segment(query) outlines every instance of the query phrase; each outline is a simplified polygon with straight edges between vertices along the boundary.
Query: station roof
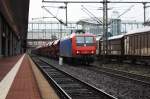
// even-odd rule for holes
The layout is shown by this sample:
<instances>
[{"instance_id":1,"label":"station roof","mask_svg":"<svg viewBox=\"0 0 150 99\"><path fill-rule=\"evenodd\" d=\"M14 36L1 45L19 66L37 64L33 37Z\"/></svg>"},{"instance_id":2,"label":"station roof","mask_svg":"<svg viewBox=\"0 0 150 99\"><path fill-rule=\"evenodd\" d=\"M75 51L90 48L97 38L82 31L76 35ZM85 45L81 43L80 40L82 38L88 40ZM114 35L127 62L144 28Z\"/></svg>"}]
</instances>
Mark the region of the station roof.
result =
<instances>
[{"instance_id":1,"label":"station roof","mask_svg":"<svg viewBox=\"0 0 150 99\"><path fill-rule=\"evenodd\" d=\"M102 35L98 35L97 37L96 35L96 41L97 41L101 40L103 36Z\"/></svg>"},{"instance_id":2,"label":"station roof","mask_svg":"<svg viewBox=\"0 0 150 99\"><path fill-rule=\"evenodd\" d=\"M133 30L132 30L125 34L128 35L140 33L149 32L150 30L150 26L146 26L146 27Z\"/></svg>"},{"instance_id":3,"label":"station roof","mask_svg":"<svg viewBox=\"0 0 150 99\"><path fill-rule=\"evenodd\" d=\"M108 40L113 40L122 38L124 35L122 34L123 35L119 35L113 36L108 38Z\"/></svg>"},{"instance_id":4,"label":"station roof","mask_svg":"<svg viewBox=\"0 0 150 99\"><path fill-rule=\"evenodd\" d=\"M88 24L95 25L103 25L101 24L97 21L93 19L83 19L81 20L80 20L76 23L79 24L87 24L90 25Z\"/></svg>"},{"instance_id":5,"label":"station roof","mask_svg":"<svg viewBox=\"0 0 150 99\"><path fill-rule=\"evenodd\" d=\"M3 16L4 18L12 29L16 34L19 38L25 38L26 40L27 32L28 24L28 20L29 4L29 0L0 0L0 12Z\"/></svg>"},{"instance_id":6,"label":"station roof","mask_svg":"<svg viewBox=\"0 0 150 99\"><path fill-rule=\"evenodd\" d=\"M82 24L89 25L97 25L102 26L103 24L103 18L94 17L90 17L92 18L82 19L77 22L77 24L81 24L82 26ZM115 19L108 19L108 21L109 25L111 21ZM121 19L116 19L119 20Z\"/></svg>"}]
</instances>

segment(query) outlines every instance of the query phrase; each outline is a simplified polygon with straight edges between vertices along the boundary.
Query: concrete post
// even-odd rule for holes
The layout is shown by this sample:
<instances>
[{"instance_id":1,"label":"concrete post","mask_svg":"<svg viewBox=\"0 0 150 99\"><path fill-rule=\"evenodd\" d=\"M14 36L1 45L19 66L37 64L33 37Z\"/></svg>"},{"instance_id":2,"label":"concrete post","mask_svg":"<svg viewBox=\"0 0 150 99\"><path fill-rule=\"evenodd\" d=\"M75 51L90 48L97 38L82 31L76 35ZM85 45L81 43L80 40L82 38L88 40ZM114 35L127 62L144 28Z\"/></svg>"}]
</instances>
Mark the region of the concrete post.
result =
<instances>
[{"instance_id":1,"label":"concrete post","mask_svg":"<svg viewBox=\"0 0 150 99\"><path fill-rule=\"evenodd\" d=\"M16 39L14 35L13 38L13 44L14 48L13 46L14 54L15 56L16 54Z\"/></svg>"},{"instance_id":2,"label":"concrete post","mask_svg":"<svg viewBox=\"0 0 150 99\"><path fill-rule=\"evenodd\" d=\"M20 54L21 45L21 41L16 38L16 44L15 42L16 45L16 49L15 47L16 51L16 54Z\"/></svg>"},{"instance_id":3,"label":"concrete post","mask_svg":"<svg viewBox=\"0 0 150 99\"><path fill-rule=\"evenodd\" d=\"M8 56L8 36L7 35L9 34L5 33L6 37L5 38L5 43L6 41L5 46L5 56Z\"/></svg>"},{"instance_id":4,"label":"concrete post","mask_svg":"<svg viewBox=\"0 0 150 99\"><path fill-rule=\"evenodd\" d=\"M5 32L5 43L6 41L5 45L6 43L5 48L5 56L9 56L8 53L9 49L8 48L9 43L8 45L9 41L8 42L9 37L8 35L9 35L8 25L6 25Z\"/></svg>"},{"instance_id":5,"label":"concrete post","mask_svg":"<svg viewBox=\"0 0 150 99\"><path fill-rule=\"evenodd\" d=\"M59 65L63 65L63 58L61 57L59 57Z\"/></svg>"},{"instance_id":6,"label":"concrete post","mask_svg":"<svg viewBox=\"0 0 150 99\"><path fill-rule=\"evenodd\" d=\"M8 51L7 52L7 56L10 56L10 41L11 43L10 38L10 31L8 27L7 30L7 34L8 46L7 47Z\"/></svg>"},{"instance_id":7,"label":"concrete post","mask_svg":"<svg viewBox=\"0 0 150 99\"><path fill-rule=\"evenodd\" d=\"M11 41L12 39L11 44L12 42L11 46L12 44L12 57L14 54L14 50L13 41L14 43L13 38L13 31L12 34Z\"/></svg>"},{"instance_id":8,"label":"concrete post","mask_svg":"<svg viewBox=\"0 0 150 99\"><path fill-rule=\"evenodd\" d=\"M9 40L10 38L9 43L9 53L11 57L12 55L12 51L13 47L12 42L12 32L10 30L10 32L9 35L10 33Z\"/></svg>"}]
</instances>

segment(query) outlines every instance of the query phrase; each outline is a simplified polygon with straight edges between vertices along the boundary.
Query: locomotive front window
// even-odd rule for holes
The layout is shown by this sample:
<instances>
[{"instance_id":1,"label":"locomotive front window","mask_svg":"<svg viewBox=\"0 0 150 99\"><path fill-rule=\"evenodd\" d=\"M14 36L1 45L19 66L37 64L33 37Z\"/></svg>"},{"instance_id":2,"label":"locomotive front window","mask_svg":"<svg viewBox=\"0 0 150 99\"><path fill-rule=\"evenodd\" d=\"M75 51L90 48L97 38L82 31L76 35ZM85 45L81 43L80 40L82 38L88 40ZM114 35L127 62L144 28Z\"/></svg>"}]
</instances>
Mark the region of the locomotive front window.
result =
<instances>
[{"instance_id":1,"label":"locomotive front window","mask_svg":"<svg viewBox=\"0 0 150 99\"><path fill-rule=\"evenodd\" d=\"M84 38L85 37L76 37L76 43L82 44L85 43Z\"/></svg>"},{"instance_id":2,"label":"locomotive front window","mask_svg":"<svg viewBox=\"0 0 150 99\"><path fill-rule=\"evenodd\" d=\"M76 40L77 46L85 46L86 43L86 46L93 46L94 42L94 38L91 36L81 37L83 36L80 36L76 37Z\"/></svg>"},{"instance_id":3,"label":"locomotive front window","mask_svg":"<svg viewBox=\"0 0 150 99\"><path fill-rule=\"evenodd\" d=\"M93 37L85 37L85 42L86 44L91 43L95 42L93 41Z\"/></svg>"}]
</instances>

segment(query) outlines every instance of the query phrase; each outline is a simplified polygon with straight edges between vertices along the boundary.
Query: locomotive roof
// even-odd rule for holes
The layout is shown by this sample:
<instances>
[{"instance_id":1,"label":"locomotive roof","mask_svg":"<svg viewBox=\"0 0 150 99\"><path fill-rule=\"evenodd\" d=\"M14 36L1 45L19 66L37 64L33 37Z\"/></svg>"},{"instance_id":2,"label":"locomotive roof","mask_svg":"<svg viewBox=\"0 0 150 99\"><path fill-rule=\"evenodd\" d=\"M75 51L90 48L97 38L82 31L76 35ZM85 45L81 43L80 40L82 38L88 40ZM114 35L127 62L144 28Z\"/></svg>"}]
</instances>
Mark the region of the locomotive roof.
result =
<instances>
[{"instance_id":1,"label":"locomotive roof","mask_svg":"<svg viewBox=\"0 0 150 99\"><path fill-rule=\"evenodd\" d=\"M123 35L119 35L113 36L108 38L108 40L119 39L123 37L125 35L121 34Z\"/></svg>"},{"instance_id":2,"label":"locomotive roof","mask_svg":"<svg viewBox=\"0 0 150 99\"><path fill-rule=\"evenodd\" d=\"M87 32L82 34L73 33L73 36L95 36L95 35Z\"/></svg>"},{"instance_id":3,"label":"locomotive roof","mask_svg":"<svg viewBox=\"0 0 150 99\"><path fill-rule=\"evenodd\" d=\"M97 36L96 39L96 41L98 41L102 39L102 36Z\"/></svg>"},{"instance_id":4,"label":"locomotive roof","mask_svg":"<svg viewBox=\"0 0 150 99\"><path fill-rule=\"evenodd\" d=\"M38 46L34 49L38 49L42 47L41 44L40 46Z\"/></svg>"},{"instance_id":5,"label":"locomotive roof","mask_svg":"<svg viewBox=\"0 0 150 99\"><path fill-rule=\"evenodd\" d=\"M53 42L51 41L47 43L47 46L51 46Z\"/></svg>"},{"instance_id":6,"label":"locomotive roof","mask_svg":"<svg viewBox=\"0 0 150 99\"><path fill-rule=\"evenodd\" d=\"M57 43L61 40L57 39L59 40L55 40L53 45L59 44Z\"/></svg>"},{"instance_id":7,"label":"locomotive roof","mask_svg":"<svg viewBox=\"0 0 150 99\"><path fill-rule=\"evenodd\" d=\"M72 33L72 34L60 39L61 40L62 40L75 37L76 36L96 36L94 34L88 33L80 34Z\"/></svg>"},{"instance_id":8,"label":"locomotive roof","mask_svg":"<svg viewBox=\"0 0 150 99\"><path fill-rule=\"evenodd\" d=\"M147 26L147 27L142 28L134 30L132 30L125 34L125 35L129 35L138 33L142 33L150 31L150 27Z\"/></svg>"},{"instance_id":9,"label":"locomotive roof","mask_svg":"<svg viewBox=\"0 0 150 99\"><path fill-rule=\"evenodd\" d=\"M93 34L89 33L85 32L87 33L81 34L72 33L69 37L71 38L75 36L96 36Z\"/></svg>"}]
</instances>

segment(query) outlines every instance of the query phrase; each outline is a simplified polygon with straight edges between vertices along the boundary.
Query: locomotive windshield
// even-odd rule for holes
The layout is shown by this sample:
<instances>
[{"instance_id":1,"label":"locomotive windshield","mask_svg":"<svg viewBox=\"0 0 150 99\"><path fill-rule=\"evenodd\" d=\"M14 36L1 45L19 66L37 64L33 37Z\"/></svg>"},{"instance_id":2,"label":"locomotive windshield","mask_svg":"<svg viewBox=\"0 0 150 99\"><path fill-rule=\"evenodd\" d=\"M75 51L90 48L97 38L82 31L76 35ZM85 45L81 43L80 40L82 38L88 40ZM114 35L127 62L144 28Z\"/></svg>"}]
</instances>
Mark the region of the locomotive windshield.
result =
<instances>
[{"instance_id":1,"label":"locomotive windshield","mask_svg":"<svg viewBox=\"0 0 150 99\"><path fill-rule=\"evenodd\" d=\"M76 43L84 43L85 42L84 37L76 37Z\"/></svg>"},{"instance_id":2,"label":"locomotive windshield","mask_svg":"<svg viewBox=\"0 0 150 99\"><path fill-rule=\"evenodd\" d=\"M89 46L93 45L94 41L94 39L91 35L91 38L90 36L86 37L85 37L80 36L76 37L76 40L77 46L84 46L85 43L87 46Z\"/></svg>"},{"instance_id":3,"label":"locomotive windshield","mask_svg":"<svg viewBox=\"0 0 150 99\"><path fill-rule=\"evenodd\" d=\"M93 43L93 37L85 37L85 43Z\"/></svg>"}]
</instances>

